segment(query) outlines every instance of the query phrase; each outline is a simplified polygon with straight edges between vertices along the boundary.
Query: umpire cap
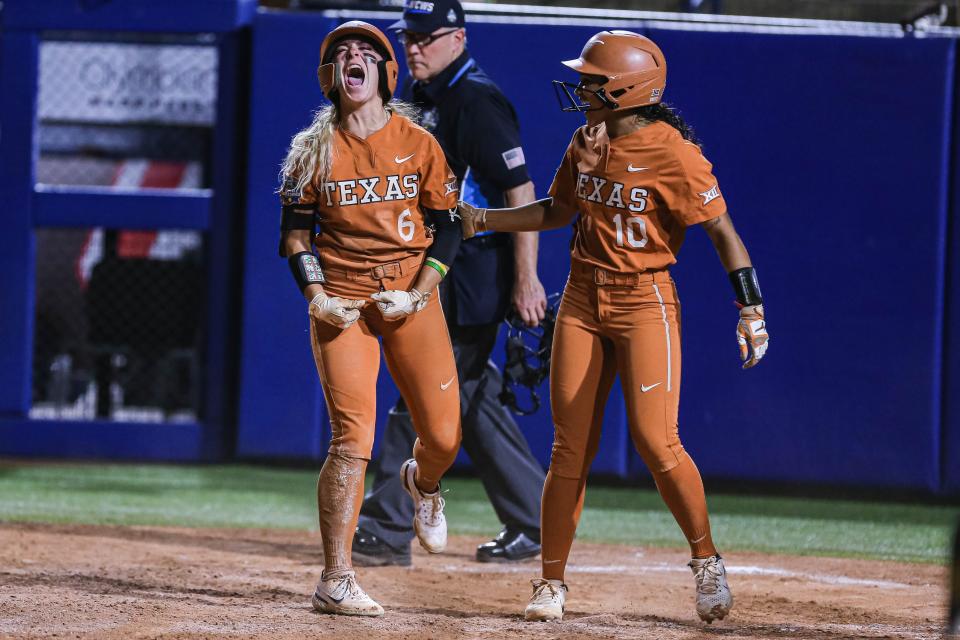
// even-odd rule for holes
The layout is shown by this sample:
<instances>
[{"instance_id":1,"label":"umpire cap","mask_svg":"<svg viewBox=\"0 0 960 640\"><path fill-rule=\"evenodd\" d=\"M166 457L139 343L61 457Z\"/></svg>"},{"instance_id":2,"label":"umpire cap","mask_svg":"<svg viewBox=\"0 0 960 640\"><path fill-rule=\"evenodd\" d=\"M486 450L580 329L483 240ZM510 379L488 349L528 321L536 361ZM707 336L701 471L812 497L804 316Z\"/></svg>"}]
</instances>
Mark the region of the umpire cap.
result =
<instances>
[{"instance_id":1,"label":"umpire cap","mask_svg":"<svg viewBox=\"0 0 960 640\"><path fill-rule=\"evenodd\" d=\"M465 26L464 10L458 0L405 0L402 19L390 25L389 29L396 31L408 31L416 33L431 33L440 28L461 28Z\"/></svg>"}]
</instances>

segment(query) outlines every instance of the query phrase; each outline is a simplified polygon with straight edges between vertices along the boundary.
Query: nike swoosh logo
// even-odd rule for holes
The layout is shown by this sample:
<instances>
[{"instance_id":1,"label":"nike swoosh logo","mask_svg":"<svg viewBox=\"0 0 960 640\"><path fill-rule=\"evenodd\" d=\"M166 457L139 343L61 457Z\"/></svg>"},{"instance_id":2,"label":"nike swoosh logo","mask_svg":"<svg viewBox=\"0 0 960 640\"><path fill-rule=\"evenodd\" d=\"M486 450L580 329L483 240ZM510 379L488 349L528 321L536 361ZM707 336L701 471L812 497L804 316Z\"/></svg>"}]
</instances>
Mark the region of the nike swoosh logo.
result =
<instances>
[{"instance_id":1,"label":"nike swoosh logo","mask_svg":"<svg viewBox=\"0 0 960 640\"><path fill-rule=\"evenodd\" d=\"M659 382L652 385L647 386L641 384L641 392L645 393L661 384L660 382Z\"/></svg>"},{"instance_id":2,"label":"nike swoosh logo","mask_svg":"<svg viewBox=\"0 0 960 640\"><path fill-rule=\"evenodd\" d=\"M346 594L343 597L339 598L334 597L332 594L326 595L316 592L316 596L320 599L329 602L331 601L336 604L341 604L345 598Z\"/></svg>"},{"instance_id":3,"label":"nike swoosh logo","mask_svg":"<svg viewBox=\"0 0 960 640\"><path fill-rule=\"evenodd\" d=\"M415 154L416 153L413 153L405 157L401 158L399 156L395 156L395 163L400 164L412 158Z\"/></svg>"},{"instance_id":4,"label":"nike swoosh logo","mask_svg":"<svg viewBox=\"0 0 960 640\"><path fill-rule=\"evenodd\" d=\"M442 391L447 389L452 383L454 380L456 376L454 376L446 383L441 383L440 387Z\"/></svg>"},{"instance_id":5,"label":"nike swoosh logo","mask_svg":"<svg viewBox=\"0 0 960 640\"><path fill-rule=\"evenodd\" d=\"M635 167L631 164L628 164L627 171L630 172L637 172L644 171L648 169L648 167Z\"/></svg>"}]
</instances>

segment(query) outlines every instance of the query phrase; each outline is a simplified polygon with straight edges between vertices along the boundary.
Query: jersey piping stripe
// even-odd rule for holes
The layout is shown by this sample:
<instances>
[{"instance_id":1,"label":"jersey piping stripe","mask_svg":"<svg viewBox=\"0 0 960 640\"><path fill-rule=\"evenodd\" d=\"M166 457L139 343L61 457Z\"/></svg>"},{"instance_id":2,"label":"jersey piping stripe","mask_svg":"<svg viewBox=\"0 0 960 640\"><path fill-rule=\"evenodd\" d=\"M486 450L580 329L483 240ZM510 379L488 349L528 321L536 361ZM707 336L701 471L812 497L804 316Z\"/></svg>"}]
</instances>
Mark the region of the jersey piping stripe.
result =
<instances>
[{"instance_id":1,"label":"jersey piping stripe","mask_svg":"<svg viewBox=\"0 0 960 640\"><path fill-rule=\"evenodd\" d=\"M667 392L671 391L672 371L672 359L670 333L670 329L662 296L657 285L653 283L653 288L657 297L661 310L665 330L667 365Z\"/></svg>"},{"instance_id":2,"label":"jersey piping stripe","mask_svg":"<svg viewBox=\"0 0 960 640\"><path fill-rule=\"evenodd\" d=\"M473 65L474 61L471 57L453 77L448 84L448 87L452 87L469 69Z\"/></svg>"}]
</instances>

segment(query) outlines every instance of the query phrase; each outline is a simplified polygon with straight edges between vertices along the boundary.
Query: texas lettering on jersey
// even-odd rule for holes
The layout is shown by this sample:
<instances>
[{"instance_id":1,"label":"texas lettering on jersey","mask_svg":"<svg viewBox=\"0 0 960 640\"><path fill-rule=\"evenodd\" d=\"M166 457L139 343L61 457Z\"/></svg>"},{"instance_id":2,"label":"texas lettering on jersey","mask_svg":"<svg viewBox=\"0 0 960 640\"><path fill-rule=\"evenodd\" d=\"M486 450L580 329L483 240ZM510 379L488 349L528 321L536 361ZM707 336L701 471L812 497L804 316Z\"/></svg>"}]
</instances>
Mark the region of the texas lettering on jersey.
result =
<instances>
[{"instance_id":1,"label":"texas lettering on jersey","mask_svg":"<svg viewBox=\"0 0 960 640\"><path fill-rule=\"evenodd\" d=\"M326 182L318 189L320 205L330 207L335 206L342 207L361 204L366 204L408 199L416 199L419 192L419 174L408 174L402 176L398 175L376 176Z\"/></svg>"},{"instance_id":2,"label":"texas lettering on jersey","mask_svg":"<svg viewBox=\"0 0 960 640\"><path fill-rule=\"evenodd\" d=\"M639 187L632 187L627 189L624 183L611 180L579 172L577 180L576 197L587 202L601 203L608 207L623 209L638 213L646 210L649 193L647 189ZM625 193L627 200L624 202Z\"/></svg>"},{"instance_id":3,"label":"texas lettering on jersey","mask_svg":"<svg viewBox=\"0 0 960 640\"><path fill-rule=\"evenodd\" d=\"M449 210L457 205L457 180L449 167L439 143L424 129L401 116L393 115L382 129L362 139L340 128L333 135L332 165L329 176L323 181L309 181L298 191L295 180L287 180L281 192L281 202L299 214L316 215L320 231L313 239L324 269L361 270L423 254L433 241L422 209Z\"/></svg>"},{"instance_id":4,"label":"texas lettering on jersey","mask_svg":"<svg viewBox=\"0 0 960 640\"><path fill-rule=\"evenodd\" d=\"M720 216L726 212L726 206L709 162L703 156L699 147L683 139L677 130L664 122L656 122L631 133L611 139L607 136L604 124L582 127L575 133L549 191L550 196L580 212L574 230L572 254L574 260L613 271L628 273L664 268L674 263L684 238L686 227Z\"/></svg>"}]
</instances>

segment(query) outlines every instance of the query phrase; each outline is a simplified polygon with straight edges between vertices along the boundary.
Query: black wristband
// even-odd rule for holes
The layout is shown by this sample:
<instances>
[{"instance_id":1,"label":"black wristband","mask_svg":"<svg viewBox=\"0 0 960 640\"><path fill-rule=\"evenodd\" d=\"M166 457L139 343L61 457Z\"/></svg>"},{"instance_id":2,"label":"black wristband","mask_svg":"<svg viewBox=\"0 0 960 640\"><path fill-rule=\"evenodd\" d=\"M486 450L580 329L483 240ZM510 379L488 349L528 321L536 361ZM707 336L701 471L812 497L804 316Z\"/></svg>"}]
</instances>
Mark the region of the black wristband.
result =
<instances>
[{"instance_id":1,"label":"black wristband","mask_svg":"<svg viewBox=\"0 0 960 640\"><path fill-rule=\"evenodd\" d=\"M313 284L323 284L325 280L318 258L312 252L299 252L289 257L288 261L291 271L298 286L302 292L309 286Z\"/></svg>"},{"instance_id":2,"label":"black wristband","mask_svg":"<svg viewBox=\"0 0 960 640\"><path fill-rule=\"evenodd\" d=\"M461 243L462 233L460 223L460 216L456 209L446 210L436 210L422 207L428 221L434 227L433 242L427 252L427 257L437 260L445 266L453 265Z\"/></svg>"},{"instance_id":3,"label":"black wristband","mask_svg":"<svg viewBox=\"0 0 960 640\"><path fill-rule=\"evenodd\" d=\"M729 273L729 278L734 289L737 303L743 306L750 306L763 304L762 298L755 270L752 266L733 271Z\"/></svg>"}]
</instances>

